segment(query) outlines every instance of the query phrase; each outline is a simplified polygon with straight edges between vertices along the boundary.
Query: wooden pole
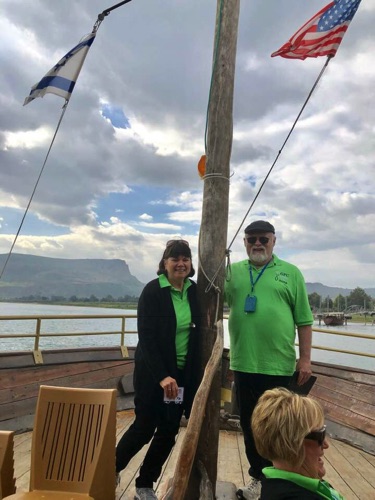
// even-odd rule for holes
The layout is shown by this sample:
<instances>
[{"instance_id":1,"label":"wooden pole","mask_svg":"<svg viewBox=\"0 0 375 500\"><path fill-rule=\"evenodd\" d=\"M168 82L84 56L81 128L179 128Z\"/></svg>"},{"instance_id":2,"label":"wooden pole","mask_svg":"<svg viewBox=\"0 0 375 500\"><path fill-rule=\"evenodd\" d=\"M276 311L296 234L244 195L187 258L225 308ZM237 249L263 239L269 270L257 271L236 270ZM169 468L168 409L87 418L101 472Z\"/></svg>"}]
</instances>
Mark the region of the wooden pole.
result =
<instances>
[{"instance_id":1,"label":"wooden pole","mask_svg":"<svg viewBox=\"0 0 375 500\"><path fill-rule=\"evenodd\" d=\"M229 194L230 161L233 130L233 102L236 50L240 0L217 0L217 7L214 51L213 74L210 95L207 135L207 159L204 187L199 249L198 290L201 307L203 313L201 330L202 370L210 357L215 341L217 333L215 321L222 318L225 254L227 238ZM197 463L203 464L215 491L217 471L221 375L221 369L218 368L207 403L205 418L200 435L191 482L186 498L200 498L197 494L197 479L200 475ZM220 270L211 289L207 292L209 281L216 273ZM219 315L217 319L217 306Z\"/></svg>"},{"instance_id":2,"label":"wooden pole","mask_svg":"<svg viewBox=\"0 0 375 500\"><path fill-rule=\"evenodd\" d=\"M212 382L222 358L223 346L223 324L221 320L218 323L218 334L209 360L205 368L204 375L195 397L187 427L178 458L171 484L162 500L183 500L186 498L192 499L197 497L187 496L191 472L196 454L198 440L205 414L205 409ZM204 495L199 495L206 500L213 499L212 486L204 467L198 460L197 465L201 475L200 490L205 492Z\"/></svg>"}]
</instances>

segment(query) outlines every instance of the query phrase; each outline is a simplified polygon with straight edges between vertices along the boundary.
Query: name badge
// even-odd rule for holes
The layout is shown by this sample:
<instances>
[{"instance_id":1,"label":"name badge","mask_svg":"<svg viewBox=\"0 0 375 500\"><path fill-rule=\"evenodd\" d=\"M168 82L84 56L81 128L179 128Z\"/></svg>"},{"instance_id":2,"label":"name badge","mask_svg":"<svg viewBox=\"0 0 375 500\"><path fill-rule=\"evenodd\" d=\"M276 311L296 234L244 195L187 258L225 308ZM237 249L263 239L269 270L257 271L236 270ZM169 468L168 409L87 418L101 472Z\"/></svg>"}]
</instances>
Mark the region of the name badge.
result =
<instances>
[{"instance_id":1,"label":"name badge","mask_svg":"<svg viewBox=\"0 0 375 500\"><path fill-rule=\"evenodd\" d=\"M257 300L256 296L252 295L247 295L245 302L244 308L244 312L246 313L250 313L255 312L256 308L256 304Z\"/></svg>"}]
</instances>

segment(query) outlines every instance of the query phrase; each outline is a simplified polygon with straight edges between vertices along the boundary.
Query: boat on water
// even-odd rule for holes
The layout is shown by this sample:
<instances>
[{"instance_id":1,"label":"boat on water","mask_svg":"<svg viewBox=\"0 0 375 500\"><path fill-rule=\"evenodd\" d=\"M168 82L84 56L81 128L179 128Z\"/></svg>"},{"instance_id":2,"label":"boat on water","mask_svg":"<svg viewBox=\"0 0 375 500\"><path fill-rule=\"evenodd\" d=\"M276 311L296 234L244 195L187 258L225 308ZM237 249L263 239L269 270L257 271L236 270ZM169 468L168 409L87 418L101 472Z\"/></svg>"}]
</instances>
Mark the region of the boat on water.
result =
<instances>
[{"instance_id":1,"label":"boat on water","mask_svg":"<svg viewBox=\"0 0 375 500\"><path fill-rule=\"evenodd\" d=\"M342 313L330 313L324 316L323 315L323 320L326 326L341 326L344 324L345 320L345 315Z\"/></svg>"},{"instance_id":2,"label":"boat on water","mask_svg":"<svg viewBox=\"0 0 375 500\"><path fill-rule=\"evenodd\" d=\"M319 321L319 325L320 325L322 320L326 326L339 326L346 325L348 321L349 320L353 318L350 314L346 314L343 312L328 312L330 313L321 314L317 314L316 317Z\"/></svg>"}]
</instances>

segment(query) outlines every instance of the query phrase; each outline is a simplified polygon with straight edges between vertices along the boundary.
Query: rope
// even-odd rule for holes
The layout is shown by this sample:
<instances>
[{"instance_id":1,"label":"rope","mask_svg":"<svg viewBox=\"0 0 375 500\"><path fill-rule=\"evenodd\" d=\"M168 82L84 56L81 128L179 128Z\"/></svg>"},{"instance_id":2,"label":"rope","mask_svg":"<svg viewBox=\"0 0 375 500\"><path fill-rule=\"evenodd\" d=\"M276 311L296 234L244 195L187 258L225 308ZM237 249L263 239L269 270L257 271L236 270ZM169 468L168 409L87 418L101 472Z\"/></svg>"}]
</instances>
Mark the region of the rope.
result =
<instances>
[{"instance_id":1,"label":"rope","mask_svg":"<svg viewBox=\"0 0 375 500\"><path fill-rule=\"evenodd\" d=\"M211 100L211 95L213 83L213 78L214 72L216 68L217 60L218 47L221 33L221 26L223 6L223 0L221 0L220 3L218 19L218 25L217 32L216 41L214 49L214 54L212 70L211 77L209 93L207 108L206 115L206 122L204 140L205 148L205 152L207 156L207 139L208 129L209 115L209 111Z\"/></svg>"},{"instance_id":2,"label":"rope","mask_svg":"<svg viewBox=\"0 0 375 500\"><path fill-rule=\"evenodd\" d=\"M17 232L1 272L0 276L0 280L1 280L19 235L30 206L34 195L38 185L45 166L58 131L67 107L69 101L67 99L63 106L63 110L59 120L52 140L40 172L33 190L24 214ZM105 17L108 16L111 11L125 4L130 2L132 0L124 0L106 9L100 14L99 13L97 20L93 26L92 33L96 33Z\"/></svg>"},{"instance_id":3,"label":"rope","mask_svg":"<svg viewBox=\"0 0 375 500\"><path fill-rule=\"evenodd\" d=\"M210 84L207 108L206 113L206 120L204 138L204 142L206 157L207 155L207 141L209 117L209 112L211 101L213 78L217 63L218 49L221 33L221 28L223 8L223 0L220 1L218 17L217 32L214 49L214 53ZM201 264L201 270L208 283L204 293L208 293L213 287L216 294L216 308L214 325L217 324L219 314L220 294L222 293L219 287L214 284L216 278L220 271L222 265L222 261L211 279L207 275L202 264L200 242L201 238L199 233L198 242L198 257ZM210 179L223 179L229 182L229 178L218 172L214 172L212 173L207 173L203 176L203 180Z\"/></svg>"},{"instance_id":4,"label":"rope","mask_svg":"<svg viewBox=\"0 0 375 500\"><path fill-rule=\"evenodd\" d=\"M330 61L333 56L328 56L324 65L310 91L294 122L269 170L259 188L252 202L249 207L228 247L225 252L225 255L219 265L217 270L210 280L204 271L203 266L201 266L202 271L208 282L208 284L205 290L206 294L213 287L217 288L214 283L225 260L227 260L226 269L226 280L229 281L231 273L230 266L231 268L230 259L230 249L239 233L247 217L259 196L263 188L278 160L296 125L305 108L320 80ZM207 174L203 177L218 177L227 178L222 175L214 173L216 174ZM211 96L212 78L211 79L209 102ZM200 244L198 246L199 259L200 257ZM221 15L222 2L220 8L220 17ZM205 149L206 147L206 135L205 136ZM207 111L207 119L208 121L208 111L209 105ZM206 123L206 133L207 135L207 122ZM216 63L216 54L215 56L215 65ZM217 47L216 43L215 54Z\"/></svg>"},{"instance_id":5,"label":"rope","mask_svg":"<svg viewBox=\"0 0 375 500\"><path fill-rule=\"evenodd\" d=\"M0 275L0 280L1 280L9 260L12 252L17 240L27 214L35 193L43 172L55 139L67 107L69 101L67 99L63 106L59 121L48 150L44 161L36 182L30 198L26 208L19 227L8 254Z\"/></svg>"},{"instance_id":6,"label":"rope","mask_svg":"<svg viewBox=\"0 0 375 500\"><path fill-rule=\"evenodd\" d=\"M242 227L251 209L255 203L261 191L267 180L278 160L282 152L294 129L311 96L318 84L320 80L332 57L333 56L328 56L326 61L315 82L306 99L293 124L276 157L269 170L253 200L250 206L242 220L240 225L233 238L228 248L229 250Z\"/></svg>"},{"instance_id":7,"label":"rope","mask_svg":"<svg viewBox=\"0 0 375 500\"><path fill-rule=\"evenodd\" d=\"M210 174L206 174L202 177L203 179L204 180L210 178L220 178L228 181L229 183L230 178L225 176L221 173L208 173Z\"/></svg>"}]
</instances>

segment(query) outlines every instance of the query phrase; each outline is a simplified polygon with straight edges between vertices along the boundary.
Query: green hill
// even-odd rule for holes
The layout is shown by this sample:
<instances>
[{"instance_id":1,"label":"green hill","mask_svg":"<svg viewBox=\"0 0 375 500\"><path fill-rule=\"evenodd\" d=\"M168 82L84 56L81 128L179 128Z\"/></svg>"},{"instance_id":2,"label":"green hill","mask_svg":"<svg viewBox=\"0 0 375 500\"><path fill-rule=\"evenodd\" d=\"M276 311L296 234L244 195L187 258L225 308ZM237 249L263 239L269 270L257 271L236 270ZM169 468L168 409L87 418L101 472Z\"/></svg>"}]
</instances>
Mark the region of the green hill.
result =
<instances>
[{"instance_id":1,"label":"green hill","mask_svg":"<svg viewBox=\"0 0 375 500\"><path fill-rule=\"evenodd\" d=\"M33 295L50 298L56 296L68 299L73 296L80 297L89 297L93 295L100 299L111 295L115 298L126 296L132 296L139 297L144 285L135 276L131 275L129 268L125 261L118 259L68 259L50 258L31 255L12 254L10 258L0 283L0 299L17 299ZM0 254L0 269L2 269L8 254Z\"/></svg>"},{"instance_id":2,"label":"green hill","mask_svg":"<svg viewBox=\"0 0 375 500\"><path fill-rule=\"evenodd\" d=\"M46 297L50 299L54 297L62 297L68 300L72 297L87 298L93 295L100 300L110 295L115 299L126 296L139 297L144 285L134 276L130 273L129 268L124 260L116 259L68 259L50 258L31 255L17 254L12 254L10 258L0 283L0 300L7 300L25 298L32 296ZM347 296L353 290L343 288L331 287L318 283L306 283L308 294L316 292L324 298L328 296L333 299L340 294ZM4 265L8 254L0 254L0 270ZM375 298L375 288L369 288L364 291L371 296Z\"/></svg>"},{"instance_id":3,"label":"green hill","mask_svg":"<svg viewBox=\"0 0 375 500\"><path fill-rule=\"evenodd\" d=\"M349 296L353 289L327 286L321 283L306 283L306 286L308 294L314 293L318 293L320 295L324 298L329 296L331 299L335 299L339 295L345 296ZM364 288L364 291L371 297L375 298L375 288ZM360 284L357 286L362 288Z\"/></svg>"}]
</instances>

